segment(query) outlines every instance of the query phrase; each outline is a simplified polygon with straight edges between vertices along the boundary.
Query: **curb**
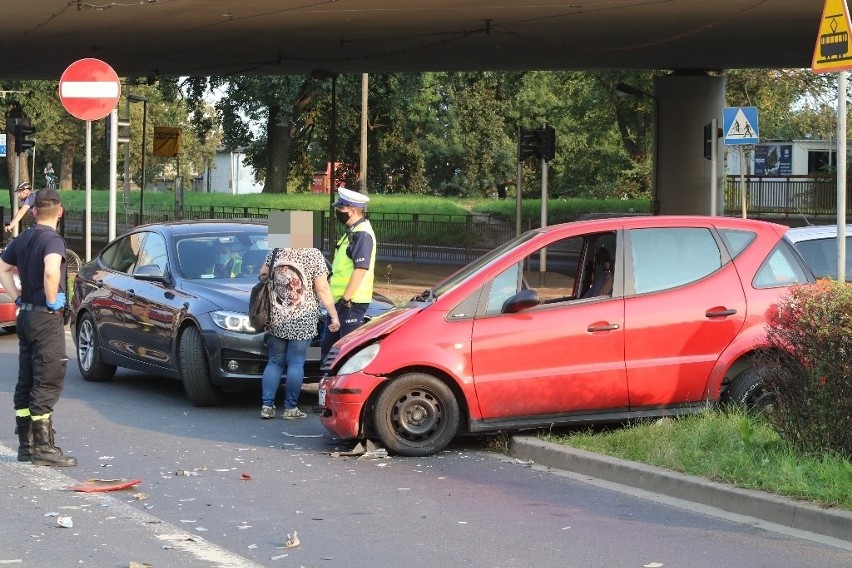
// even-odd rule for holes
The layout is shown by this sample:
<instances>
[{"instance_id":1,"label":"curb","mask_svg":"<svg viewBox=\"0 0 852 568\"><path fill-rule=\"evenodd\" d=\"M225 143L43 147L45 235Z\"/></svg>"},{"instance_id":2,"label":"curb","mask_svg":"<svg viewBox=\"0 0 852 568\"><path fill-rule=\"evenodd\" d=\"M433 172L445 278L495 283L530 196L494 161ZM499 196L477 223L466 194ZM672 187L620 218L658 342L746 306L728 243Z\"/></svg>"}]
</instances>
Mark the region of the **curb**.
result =
<instances>
[{"instance_id":1,"label":"curb","mask_svg":"<svg viewBox=\"0 0 852 568\"><path fill-rule=\"evenodd\" d=\"M573 472L624 485L717 508L729 512L745 515L795 529L848 541L852 535L852 511L822 508L812 504L756 490L737 488L695 476L683 474L657 467L619 459L543 441L533 436L522 435L511 437L509 452L513 457L534 462L549 467Z\"/></svg>"}]
</instances>

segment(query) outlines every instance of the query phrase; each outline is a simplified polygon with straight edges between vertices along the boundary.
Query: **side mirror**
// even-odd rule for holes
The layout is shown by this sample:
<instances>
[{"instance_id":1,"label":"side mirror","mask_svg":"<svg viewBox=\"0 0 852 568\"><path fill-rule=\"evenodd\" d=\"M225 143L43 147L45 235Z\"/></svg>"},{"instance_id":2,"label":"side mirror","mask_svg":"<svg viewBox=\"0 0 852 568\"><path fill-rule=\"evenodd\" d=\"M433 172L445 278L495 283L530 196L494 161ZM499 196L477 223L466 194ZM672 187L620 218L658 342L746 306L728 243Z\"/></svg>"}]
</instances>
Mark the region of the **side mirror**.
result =
<instances>
[{"instance_id":1,"label":"side mirror","mask_svg":"<svg viewBox=\"0 0 852 568\"><path fill-rule=\"evenodd\" d=\"M165 282L165 270L155 264L145 265L137 266L134 270L132 275L136 279L148 281L158 281Z\"/></svg>"},{"instance_id":2,"label":"side mirror","mask_svg":"<svg viewBox=\"0 0 852 568\"><path fill-rule=\"evenodd\" d=\"M525 289L518 292L506 300L502 307L501 313L516 313L536 306L540 304L540 299L538 295L534 290L529 289Z\"/></svg>"}]
</instances>

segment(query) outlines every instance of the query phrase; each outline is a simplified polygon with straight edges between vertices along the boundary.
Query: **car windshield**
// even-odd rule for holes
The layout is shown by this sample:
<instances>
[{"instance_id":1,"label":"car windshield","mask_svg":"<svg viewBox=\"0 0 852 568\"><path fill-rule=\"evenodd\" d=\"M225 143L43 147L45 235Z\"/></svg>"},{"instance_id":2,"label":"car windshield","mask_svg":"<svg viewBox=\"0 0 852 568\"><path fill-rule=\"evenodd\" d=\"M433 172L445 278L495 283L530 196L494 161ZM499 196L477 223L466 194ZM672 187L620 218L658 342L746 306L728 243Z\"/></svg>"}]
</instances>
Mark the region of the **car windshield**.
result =
<instances>
[{"instance_id":1,"label":"car windshield","mask_svg":"<svg viewBox=\"0 0 852 568\"><path fill-rule=\"evenodd\" d=\"M521 244L534 238L540 234L540 230L535 230L526 232L519 236L503 244L473 261L445 279L439 282L431 290L426 290L416 297L415 300L424 301L431 301L445 293L451 290L459 284L490 265L497 259Z\"/></svg>"},{"instance_id":2,"label":"car windshield","mask_svg":"<svg viewBox=\"0 0 852 568\"><path fill-rule=\"evenodd\" d=\"M266 231L259 231L255 226L245 231L213 235L208 234L187 236L176 241L177 264L179 273L186 279L208 279L257 278L268 251L268 236Z\"/></svg>"}]
</instances>

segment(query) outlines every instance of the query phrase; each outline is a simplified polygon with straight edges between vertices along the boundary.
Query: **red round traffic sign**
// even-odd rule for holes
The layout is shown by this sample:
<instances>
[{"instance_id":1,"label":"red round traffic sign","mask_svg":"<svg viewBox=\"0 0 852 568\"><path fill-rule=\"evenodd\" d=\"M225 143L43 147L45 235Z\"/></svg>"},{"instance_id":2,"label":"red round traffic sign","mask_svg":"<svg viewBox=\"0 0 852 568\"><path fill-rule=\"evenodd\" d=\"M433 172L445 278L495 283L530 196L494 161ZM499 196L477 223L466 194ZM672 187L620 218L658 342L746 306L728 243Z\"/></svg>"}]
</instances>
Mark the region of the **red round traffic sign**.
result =
<instances>
[{"instance_id":1,"label":"red round traffic sign","mask_svg":"<svg viewBox=\"0 0 852 568\"><path fill-rule=\"evenodd\" d=\"M68 66L61 76L59 84L59 96L66 110L75 117L82 120L93 121L106 117L116 106L120 97L121 89L119 78L111 66L100 60L93 58L86 58L76 61Z\"/></svg>"}]
</instances>

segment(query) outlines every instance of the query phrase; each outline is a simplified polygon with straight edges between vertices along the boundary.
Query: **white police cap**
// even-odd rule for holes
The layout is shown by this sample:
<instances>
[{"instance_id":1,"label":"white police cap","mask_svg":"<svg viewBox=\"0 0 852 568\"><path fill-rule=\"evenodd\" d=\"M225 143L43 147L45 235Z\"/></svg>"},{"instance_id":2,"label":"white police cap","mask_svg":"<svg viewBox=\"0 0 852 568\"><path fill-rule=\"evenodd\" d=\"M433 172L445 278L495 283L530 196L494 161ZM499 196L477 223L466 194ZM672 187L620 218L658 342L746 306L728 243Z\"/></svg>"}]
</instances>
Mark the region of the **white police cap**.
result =
<instances>
[{"instance_id":1,"label":"white police cap","mask_svg":"<svg viewBox=\"0 0 852 568\"><path fill-rule=\"evenodd\" d=\"M369 199L369 197L358 192L343 187L337 189L337 199L333 205L336 208L349 206L350 207L365 208Z\"/></svg>"}]
</instances>

